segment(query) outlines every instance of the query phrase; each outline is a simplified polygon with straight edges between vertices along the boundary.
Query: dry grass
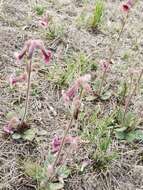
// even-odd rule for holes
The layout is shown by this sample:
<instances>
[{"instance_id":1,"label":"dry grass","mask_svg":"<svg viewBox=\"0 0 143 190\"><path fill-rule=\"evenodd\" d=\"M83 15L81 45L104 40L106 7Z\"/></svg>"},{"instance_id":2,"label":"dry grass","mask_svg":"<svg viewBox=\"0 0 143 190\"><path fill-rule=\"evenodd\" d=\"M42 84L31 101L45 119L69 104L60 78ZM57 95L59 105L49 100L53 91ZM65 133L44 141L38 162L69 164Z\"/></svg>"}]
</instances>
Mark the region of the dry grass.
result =
<instances>
[{"instance_id":1,"label":"dry grass","mask_svg":"<svg viewBox=\"0 0 143 190\"><path fill-rule=\"evenodd\" d=\"M113 2L109 0L105 2L105 18L100 28L101 32L97 34L92 33L85 29L77 27L77 18L83 9L84 4L79 1L46 1L42 0L38 1L33 1L8 0L4 1L0 0L0 50L0 112L7 113L12 110L24 105L25 93L25 87L21 86L19 90L13 91L9 88L7 80L8 76L15 70L19 71L24 68L24 63L20 69L15 63L13 53L18 50L23 46L24 41L30 38L37 38L41 37L44 41L47 48L54 48L53 55L53 62L64 65L63 57L70 55L74 52L83 52L97 62L108 55L109 51L109 47L112 42L112 39L116 37L115 33L118 29L118 24L121 18L121 12L119 9L120 1L117 0ZM16 142L9 138L4 139L2 135L2 128L6 121L5 115L0 118L0 190L33 190L37 188L36 183L33 182L31 178L25 175L23 169L22 161L30 158L40 163L45 159L49 150L51 140L55 134L62 135L63 129L68 121L64 111L63 103L61 99L61 89L58 89L56 85L52 80L48 81L48 72L53 66L43 68L41 63L37 72L33 73L32 80L38 93L30 98L30 112L28 120L32 127L36 127L40 131L43 129L47 131L46 136L39 136L39 142ZM90 168L83 174L76 172L66 180L65 190L90 190L94 189L101 190L139 190L143 189L143 147L142 142L138 143L132 144L114 139L109 151L117 151L119 154L119 158L111 163L106 171L99 172ZM124 76L128 73L127 68L131 67L135 68L143 66L143 39L142 41L143 2L139 1L136 7L133 9L122 38L113 60L114 64L112 71L108 79L113 85L118 84L119 80L125 80ZM50 40L47 40L44 33L38 27L38 18L35 13L33 7L36 2L40 3L46 7L49 14L54 15L56 22L64 23L64 30L62 37ZM134 97L134 103L131 108L137 113L141 113L143 109L142 105L143 97L141 93ZM87 147L82 147L75 159L79 161L88 155ZM114 100L110 100L105 107L105 112L110 112L110 105L113 105ZM84 8L89 12L92 8L93 0ZM129 56L128 62L121 58L123 58L126 52ZM89 104L88 109L94 107L94 105ZM36 58L36 62L41 61Z\"/></svg>"}]
</instances>

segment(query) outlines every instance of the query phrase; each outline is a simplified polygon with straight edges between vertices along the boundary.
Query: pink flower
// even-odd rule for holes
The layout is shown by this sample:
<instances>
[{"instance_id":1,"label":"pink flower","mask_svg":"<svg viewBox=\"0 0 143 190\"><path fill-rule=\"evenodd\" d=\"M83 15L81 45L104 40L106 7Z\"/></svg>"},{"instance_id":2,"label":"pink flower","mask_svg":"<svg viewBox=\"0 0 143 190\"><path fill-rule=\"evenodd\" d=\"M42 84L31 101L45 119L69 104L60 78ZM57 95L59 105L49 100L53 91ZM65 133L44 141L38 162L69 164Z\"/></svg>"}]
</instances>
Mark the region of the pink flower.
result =
<instances>
[{"instance_id":1,"label":"pink flower","mask_svg":"<svg viewBox=\"0 0 143 190\"><path fill-rule=\"evenodd\" d=\"M29 41L25 42L24 46L21 52L19 53L15 53L15 54L17 61L20 61L26 54L27 52L28 59L32 59L33 54L35 49L40 49L44 57L44 60L46 64L49 63L51 56L51 52L46 50L44 44L41 40L27 40Z\"/></svg>"},{"instance_id":2,"label":"pink flower","mask_svg":"<svg viewBox=\"0 0 143 190\"><path fill-rule=\"evenodd\" d=\"M74 137L71 136L67 137L67 139L69 143L71 146L72 150L77 150L79 142L80 142L80 138L78 137Z\"/></svg>"},{"instance_id":3,"label":"pink flower","mask_svg":"<svg viewBox=\"0 0 143 190\"><path fill-rule=\"evenodd\" d=\"M48 26L48 19L46 18L44 18L39 21L39 26L45 28L49 27Z\"/></svg>"},{"instance_id":4,"label":"pink flower","mask_svg":"<svg viewBox=\"0 0 143 190\"><path fill-rule=\"evenodd\" d=\"M5 133L6 132L8 134L12 134L13 133L15 128L18 126L20 121L19 120L17 117L13 117L8 123L9 124L5 125L3 129Z\"/></svg>"},{"instance_id":5,"label":"pink flower","mask_svg":"<svg viewBox=\"0 0 143 190\"><path fill-rule=\"evenodd\" d=\"M9 128L8 125L5 125L3 129L3 131L7 134L13 134L13 130L10 126Z\"/></svg>"},{"instance_id":6,"label":"pink flower","mask_svg":"<svg viewBox=\"0 0 143 190\"><path fill-rule=\"evenodd\" d=\"M59 151L62 140L62 138L56 136L56 138L55 136L51 144L52 153L55 153ZM77 142L79 142L79 137L73 137L69 135L69 136L66 137L65 142L66 145L72 145L73 147L77 146Z\"/></svg>"},{"instance_id":7,"label":"pink flower","mask_svg":"<svg viewBox=\"0 0 143 190\"><path fill-rule=\"evenodd\" d=\"M131 8L133 5L133 0L128 0L127 2L122 5L122 7L123 11L128 12Z\"/></svg>"},{"instance_id":8,"label":"pink flower","mask_svg":"<svg viewBox=\"0 0 143 190\"><path fill-rule=\"evenodd\" d=\"M44 60L46 64L49 64L50 60L52 56L51 51L47 51L46 53L46 49L44 52L42 49L42 55L43 53Z\"/></svg>"},{"instance_id":9,"label":"pink flower","mask_svg":"<svg viewBox=\"0 0 143 190\"><path fill-rule=\"evenodd\" d=\"M56 136L53 140L51 144L52 148L51 146L52 150L52 153L54 153L58 152L61 144L61 139L60 138Z\"/></svg>"},{"instance_id":10,"label":"pink flower","mask_svg":"<svg viewBox=\"0 0 143 190\"><path fill-rule=\"evenodd\" d=\"M73 99L76 95L78 91L79 85L80 84L75 83L74 85L69 88L66 92L63 91L62 93L64 101L67 102L74 100Z\"/></svg>"},{"instance_id":11,"label":"pink flower","mask_svg":"<svg viewBox=\"0 0 143 190\"><path fill-rule=\"evenodd\" d=\"M11 87L15 85L20 82L23 82L27 80L27 73L24 73L16 77L15 75L11 75L9 79L10 85Z\"/></svg>"},{"instance_id":12,"label":"pink flower","mask_svg":"<svg viewBox=\"0 0 143 190\"><path fill-rule=\"evenodd\" d=\"M86 75L80 77L77 81L82 88L83 88L85 92L90 93L92 93L92 89L90 85L89 84L89 83L91 79L91 75L90 74L86 74Z\"/></svg>"},{"instance_id":13,"label":"pink flower","mask_svg":"<svg viewBox=\"0 0 143 190\"><path fill-rule=\"evenodd\" d=\"M79 77L79 79L77 81L81 84L85 83L90 82L91 78L91 75L90 74L86 74L83 76Z\"/></svg>"},{"instance_id":14,"label":"pink flower","mask_svg":"<svg viewBox=\"0 0 143 190\"><path fill-rule=\"evenodd\" d=\"M92 89L90 85L87 83L89 83L91 79L91 75L90 74L86 74L86 75L79 77L69 89L65 92L64 91L62 92L63 98L65 102L66 103L70 101L73 101L74 98L78 93L79 88L82 87L84 91L88 93L92 93Z\"/></svg>"},{"instance_id":15,"label":"pink flower","mask_svg":"<svg viewBox=\"0 0 143 190\"><path fill-rule=\"evenodd\" d=\"M104 60L102 61L101 62L101 68L103 72L107 72L110 68L110 63L108 61Z\"/></svg>"}]
</instances>

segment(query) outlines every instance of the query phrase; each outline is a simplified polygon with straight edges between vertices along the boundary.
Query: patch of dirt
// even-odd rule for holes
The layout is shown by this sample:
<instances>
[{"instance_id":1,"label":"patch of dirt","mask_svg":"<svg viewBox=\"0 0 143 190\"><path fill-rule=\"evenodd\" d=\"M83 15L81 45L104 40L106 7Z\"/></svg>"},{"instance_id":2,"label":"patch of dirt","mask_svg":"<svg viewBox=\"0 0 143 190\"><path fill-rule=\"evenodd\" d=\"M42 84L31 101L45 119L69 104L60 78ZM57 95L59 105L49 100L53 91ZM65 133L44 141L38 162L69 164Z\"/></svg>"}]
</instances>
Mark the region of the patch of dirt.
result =
<instances>
[{"instance_id":1,"label":"patch of dirt","mask_svg":"<svg viewBox=\"0 0 143 190\"><path fill-rule=\"evenodd\" d=\"M50 147L50 143L55 134L62 136L64 126L68 123L68 119L65 114L65 110L61 96L61 89L57 89L55 84L48 79L48 71L54 62L58 61L60 49L61 58L65 52L70 54L71 51L76 52L84 52L98 63L102 59L108 57L110 44L115 37L118 27L117 23L121 21L121 11L119 8L121 1L117 0L114 1L110 0L106 0L104 24L100 27L101 32L94 34L83 28L79 28L76 23L76 19L84 7L82 1L71 0L69 1L57 1L49 2L42 0L38 1L34 0L7 0L0 3L0 50L0 112L5 113L0 119L0 190L33 190L37 188L33 181L29 177L24 174L21 164L22 161L31 158L41 163L48 153ZM35 59L40 65L40 70L32 75L32 82L38 92L36 95L30 96L30 111L28 119L32 127L35 127L41 130L43 129L47 131L47 135L43 137L38 142L15 142L9 138L5 139L2 137L3 127L7 123L5 115L10 111L23 107L25 98L25 84L15 91L12 91L9 86L8 78L14 72L24 71L25 64L17 65L13 54L22 48L25 41L30 38L38 38L43 37L44 42L49 49L48 44L54 44L54 40L49 42L42 33L37 24L39 19L35 14L33 7L37 2L44 5L49 13L55 16L61 23L65 23L65 32L62 39L65 43L64 46L60 43L56 45L56 49L53 53L53 60L50 66L45 66L46 69L42 72L43 66L39 59ZM143 189L142 170L143 154L142 156L143 147L142 143L138 143L136 148L131 144L115 141L112 145L111 150L115 150L120 153L120 157L110 165L106 172L88 171L83 174L76 173L66 180L64 190L139 190ZM143 7L143 2L140 0L132 11L123 36L114 56L114 65L108 79L113 84L117 84L128 73L127 69L131 67L135 68L139 66L143 67L143 41L142 37ZM141 106L143 99L142 93L134 98L135 102L132 107L136 113L141 112ZM81 154L77 154L78 160L83 159L81 155L84 157L84 148L80 149ZM130 55L128 62L122 59L126 51ZM92 8L94 1L91 1L86 8L89 12ZM106 108L109 111L111 101Z\"/></svg>"}]
</instances>

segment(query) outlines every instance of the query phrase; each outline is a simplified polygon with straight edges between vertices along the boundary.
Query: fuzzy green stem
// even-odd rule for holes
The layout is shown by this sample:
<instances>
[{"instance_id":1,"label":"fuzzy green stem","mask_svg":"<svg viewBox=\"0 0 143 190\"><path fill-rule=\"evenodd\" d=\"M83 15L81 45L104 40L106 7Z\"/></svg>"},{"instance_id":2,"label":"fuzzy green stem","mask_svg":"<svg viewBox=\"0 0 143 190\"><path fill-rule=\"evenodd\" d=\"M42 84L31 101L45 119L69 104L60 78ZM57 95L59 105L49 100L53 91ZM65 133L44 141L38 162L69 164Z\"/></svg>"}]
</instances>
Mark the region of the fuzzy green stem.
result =
<instances>
[{"instance_id":1,"label":"fuzzy green stem","mask_svg":"<svg viewBox=\"0 0 143 190\"><path fill-rule=\"evenodd\" d=\"M28 70L27 68L28 72L28 76L27 87L26 95L25 108L23 116L21 123L23 123L26 118L28 111L29 99L30 87L31 73L32 60L30 59L29 65L28 66Z\"/></svg>"}]
</instances>

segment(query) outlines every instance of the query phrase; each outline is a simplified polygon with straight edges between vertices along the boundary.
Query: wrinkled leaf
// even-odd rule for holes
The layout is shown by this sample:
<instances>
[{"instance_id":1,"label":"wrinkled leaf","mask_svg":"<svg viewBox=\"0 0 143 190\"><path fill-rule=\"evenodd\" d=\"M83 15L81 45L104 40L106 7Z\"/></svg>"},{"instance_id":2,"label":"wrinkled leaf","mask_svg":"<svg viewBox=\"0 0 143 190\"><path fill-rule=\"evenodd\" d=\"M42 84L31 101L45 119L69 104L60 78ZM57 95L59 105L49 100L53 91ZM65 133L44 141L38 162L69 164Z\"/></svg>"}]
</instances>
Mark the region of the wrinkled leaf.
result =
<instances>
[{"instance_id":1,"label":"wrinkled leaf","mask_svg":"<svg viewBox=\"0 0 143 190\"><path fill-rule=\"evenodd\" d=\"M17 140L23 137L19 134L17 133L13 133L15 134L12 134L12 139Z\"/></svg>"},{"instance_id":2,"label":"wrinkled leaf","mask_svg":"<svg viewBox=\"0 0 143 190\"><path fill-rule=\"evenodd\" d=\"M120 132L116 132L116 137L119 139L123 140L127 140L129 142L133 142L135 140L143 140L143 132L140 130L133 131L135 130L132 131L127 133L124 131Z\"/></svg>"},{"instance_id":3,"label":"wrinkled leaf","mask_svg":"<svg viewBox=\"0 0 143 190\"><path fill-rule=\"evenodd\" d=\"M143 140L143 132L139 130L135 130L137 131L133 131L127 134L126 139L127 141L131 142L135 140Z\"/></svg>"},{"instance_id":4,"label":"wrinkled leaf","mask_svg":"<svg viewBox=\"0 0 143 190\"><path fill-rule=\"evenodd\" d=\"M31 177L35 180L38 180L43 178L43 170L41 166L36 163L33 162L29 160L29 161L24 162L24 166L25 174L26 174Z\"/></svg>"},{"instance_id":5,"label":"wrinkled leaf","mask_svg":"<svg viewBox=\"0 0 143 190\"><path fill-rule=\"evenodd\" d=\"M116 132L116 137L121 140L125 140L126 138L126 134L123 130L122 132Z\"/></svg>"},{"instance_id":6,"label":"wrinkled leaf","mask_svg":"<svg viewBox=\"0 0 143 190\"><path fill-rule=\"evenodd\" d=\"M32 129L27 129L29 130L25 131L23 136L21 137L25 140L27 140L31 141L35 138L37 131L35 128L30 128Z\"/></svg>"},{"instance_id":7,"label":"wrinkled leaf","mask_svg":"<svg viewBox=\"0 0 143 190\"><path fill-rule=\"evenodd\" d=\"M103 94L102 94L101 98L102 100L106 100L110 99L110 98L112 95L112 91L107 91Z\"/></svg>"},{"instance_id":8,"label":"wrinkled leaf","mask_svg":"<svg viewBox=\"0 0 143 190\"><path fill-rule=\"evenodd\" d=\"M137 124L137 118L135 114L131 112L128 112L126 115L125 119L124 124L126 127L135 127Z\"/></svg>"}]
</instances>

